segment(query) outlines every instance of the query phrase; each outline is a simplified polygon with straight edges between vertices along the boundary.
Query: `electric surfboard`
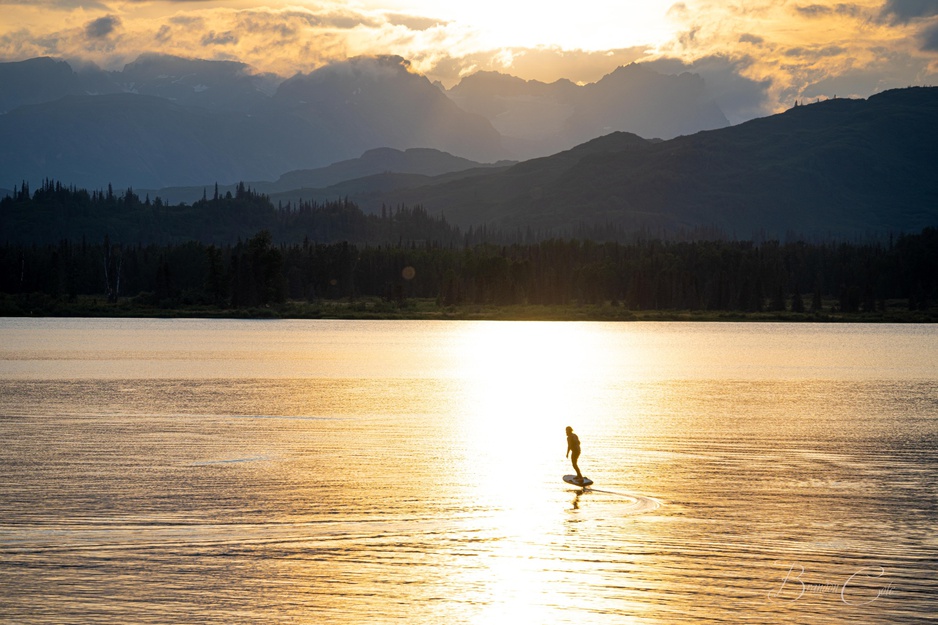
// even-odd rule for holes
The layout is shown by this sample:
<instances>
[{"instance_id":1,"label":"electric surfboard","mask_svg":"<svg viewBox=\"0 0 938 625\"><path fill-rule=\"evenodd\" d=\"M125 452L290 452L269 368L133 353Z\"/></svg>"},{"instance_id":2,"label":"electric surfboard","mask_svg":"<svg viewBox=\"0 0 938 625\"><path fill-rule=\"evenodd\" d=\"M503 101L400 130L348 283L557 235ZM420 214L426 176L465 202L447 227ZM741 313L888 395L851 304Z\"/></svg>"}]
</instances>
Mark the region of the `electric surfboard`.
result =
<instances>
[{"instance_id":1,"label":"electric surfboard","mask_svg":"<svg viewBox=\"0 0 938 625\"><path fill-rule=\"evenodd\" d=\"M563 476L563 480L567 483L576 486L584 487L592 485L594 483L591 479L584 477L581 479L576 476L577 475L570 474Z\"/></svg>"}]
</instances>

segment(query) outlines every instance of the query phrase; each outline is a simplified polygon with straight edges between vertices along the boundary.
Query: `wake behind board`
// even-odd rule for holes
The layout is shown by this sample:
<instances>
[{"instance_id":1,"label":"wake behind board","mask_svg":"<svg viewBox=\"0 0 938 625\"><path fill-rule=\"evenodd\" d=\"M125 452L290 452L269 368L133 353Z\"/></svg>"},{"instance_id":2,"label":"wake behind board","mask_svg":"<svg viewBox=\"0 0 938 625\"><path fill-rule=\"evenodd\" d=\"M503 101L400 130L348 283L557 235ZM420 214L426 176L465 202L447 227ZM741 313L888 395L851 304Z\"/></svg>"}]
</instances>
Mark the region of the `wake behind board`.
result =
<instances>
[{"instance_id":1,"label":"wake behind board","mask_svg":"<svg viewBox=\"0 0 938 625\"><path fill-rule=\"evenodd\" d=\"M569 484L577 486L584 487L592 485L593 481L585 477L580 480L576 475L571 474L563 476L563 481Z\"/></svg>"}]
</instances>

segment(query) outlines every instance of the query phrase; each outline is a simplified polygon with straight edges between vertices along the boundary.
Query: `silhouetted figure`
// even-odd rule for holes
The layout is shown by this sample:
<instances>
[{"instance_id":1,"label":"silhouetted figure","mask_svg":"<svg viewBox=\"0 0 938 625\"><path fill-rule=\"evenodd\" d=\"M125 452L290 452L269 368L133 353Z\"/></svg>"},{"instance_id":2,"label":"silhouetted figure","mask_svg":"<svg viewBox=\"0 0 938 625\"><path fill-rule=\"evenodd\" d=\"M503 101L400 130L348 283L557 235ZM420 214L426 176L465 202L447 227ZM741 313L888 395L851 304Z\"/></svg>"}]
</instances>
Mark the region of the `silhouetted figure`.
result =
<instances>
[{"instance_id":1,"label":"silhouetted figure","mask_svg":"<svg viewBox=\"0 0 938 625\"><path fill-rule=\"evenodd\" d=\"M572 427L566 426L567 444L567 457L572 453L571 461L577 476L577 479L582 481L583 477L578 466L577 461L581 451L579 438L573 431Z\"/></svg>"}]
</instances>

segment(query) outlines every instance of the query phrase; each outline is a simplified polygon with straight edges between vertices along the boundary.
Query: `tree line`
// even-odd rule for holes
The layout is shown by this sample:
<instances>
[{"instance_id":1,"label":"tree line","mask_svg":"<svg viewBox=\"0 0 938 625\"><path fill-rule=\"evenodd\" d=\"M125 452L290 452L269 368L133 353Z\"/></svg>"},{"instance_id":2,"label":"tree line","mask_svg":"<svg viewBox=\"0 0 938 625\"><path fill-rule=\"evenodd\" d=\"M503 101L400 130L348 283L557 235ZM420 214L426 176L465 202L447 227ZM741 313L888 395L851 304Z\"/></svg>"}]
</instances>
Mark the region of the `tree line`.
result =
<instances>
[{"instance_id":1,"label":"tree line","mask_svg":"<svg viewBox=\"0 0 938 625\"><path fill-rule=\"evenodd\" d=\"M724 240L715 235L687 241L666 241L634 235L628 240L603 240L601 226L582 226L576 238L550 237L550 233L501 232L483 227L464 232L420 207L383 207L379 214L367 214L345 199L327 203L299 202L274 206L268 197L239 183L234 193L207 192L193 204L166 204L159 198L140 197L131 189L86 191L48 180L32 192L25 183L0 203L0 293L19 295L38 293L64 301L90 295L111 301L131 297L148 306L176 307L193 305L240 308L275 305L285 301L377 297L400 301L413 297L437 299L441 305L480 304L533 304L556 305L610 303L636 310L815 311L832 306L842 312L875 311L898 299L909 309L926 309L938 296L938 232L934 228L877 242L755 242Z\"/></svg>"},{"instance_id":2,"label":"tree line","mask_svg":"<svg viewBox=\"0 0 938 625\"><path fill-rule=\"evenodd\" d=\"M42 244L101 240L104 235L121 244L167 245L192 241L217 245L232 244L266 230L280 243L349 241L362 244L404 240L430 240L449 243L466 240L466 236L442 217L431 216L421 207L384 207L380 214L365 214L356 204L343 200L323 203L304 201L273 205L269 197L239 183L235 191L220 194L216 185L213 193L204 190L202 199L192 203L168 204L158 197L140 196L131 188L119 193L109 185L107 189L88 191L48 180L34 191L24 182L11 194L0 200L0 243ZM480 240L481 233L473 234L467 240Z\"/></svg>"},{"instance_id":3,"label":"tree line","mask_svg":"<svg viewBox=\"0 0 938 625\"><path fill-rule=\"evenodd\" d=\"M121 243L107 235L96 242L63 240L45 244L6 243L0 249L0 292L13 295L37 293L63 301L89 295L112 301L128 297L148 306L173 308L197 305L224 308L242 308L277 305L289 299L308 301L381 297L401 303L409 298L435 298L441 305L482 304L504 305L523 304L563 305L609 303L633 310L791 311L806 312L835 309L845 313L883 310L889 305L924 311L938 297L938 229L931 228L881 243L794 243L722 241L672 242L649 240L626 243L557 239L528 243L467 243L459 238L404 239L376 244L337 242L279 242L266 229L236 243L218 245L196 241L176 243Z\"/></svg>"}]
</instances>

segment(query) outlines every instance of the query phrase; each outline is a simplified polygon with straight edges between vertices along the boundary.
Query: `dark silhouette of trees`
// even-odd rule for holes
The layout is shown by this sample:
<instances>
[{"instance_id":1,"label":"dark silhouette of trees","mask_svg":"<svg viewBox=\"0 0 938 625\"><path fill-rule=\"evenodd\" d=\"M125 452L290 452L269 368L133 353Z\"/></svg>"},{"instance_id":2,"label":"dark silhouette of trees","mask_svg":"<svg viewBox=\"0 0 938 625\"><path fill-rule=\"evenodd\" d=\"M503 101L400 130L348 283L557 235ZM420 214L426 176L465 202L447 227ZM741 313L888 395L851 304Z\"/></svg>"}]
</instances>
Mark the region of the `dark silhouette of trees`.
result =
<instances>
[{"instance_id":1,"label":"dark silhouette of trees","mask_svg":"<svg viewBox=\"0 0 938 625\"><path fill-rule=\"evenodd\" d=\"M805 307L804 302L800 291L796 288L792 294L791 307L791 311L795 313L805 313Z\"/></svg>"},{"instance_id":2,"label":"dark silhouette of trees","mask_svg":"<svg viewBox=\"0 0 938 625\"><path fill-rule=\"evenodd\" d=\"M531 304L554 305L611 303L629 310L783 311L820 313L826 306L843 313L882 311L889 300L906 302L910 310L925 310L938 299L938 228L899 236L885 242L760 242L720 240L674 241L640 238L625 242L540 237L545 233L521 232L503 233L484 227L464 232L419 207L387 207L371 216L345 200L322 204L303 202L273 207L268 198L240 184L233 195L214 193L190 205L168 205L159 198L141 201L134 192L86 191L47 181L32 192L25 183L0 202L0 293L12 295L40 294L62 300L91 295L111 302L130 297L151 306L261 307L297 300L381 297L400 303L411 297L433 298L445 306L464 304ZM811 292L801 293L800 285L811 285Z\"/></svg>"},{"instance_id":3,"label":"dark silhouette of trees","mask_svg":"<svg viewBox=\"0 0 938 625\"><path fill-rule=\"evenodd\" d=\"M0 292L11 294L42 293L59 299L94 294L114 302L118 297L139 296L151 305L174 306L195 304L242 307L276 305L288 299L313 300L372 296L400 301L410 297L435 298L442 304L534 304L613 303L631 310L805 311L804 294L787 286L814 283L809 312L819 312L825 299L843 314L882 309L886 300L906 300L915 311L927 307L938 291L938 237L931 228L920 234L899 236L891 247L871 244L810 246L803 244L758 246L747 242L666 243L658 241L627 244L553 240L530 244L457 246L428 241L356 246L348 242L277 245L267 230L233 245L208 245L196 242L167 245L118 245L109 236L97 243L63 241L45 245L0 245ZM852 266L858 254L868 259L861 272ZM836 293L823 291L823 284L838 284Z\"/></svg>"}]
</instances>

